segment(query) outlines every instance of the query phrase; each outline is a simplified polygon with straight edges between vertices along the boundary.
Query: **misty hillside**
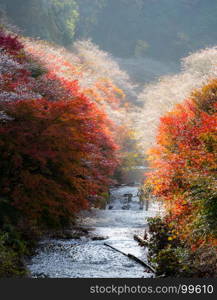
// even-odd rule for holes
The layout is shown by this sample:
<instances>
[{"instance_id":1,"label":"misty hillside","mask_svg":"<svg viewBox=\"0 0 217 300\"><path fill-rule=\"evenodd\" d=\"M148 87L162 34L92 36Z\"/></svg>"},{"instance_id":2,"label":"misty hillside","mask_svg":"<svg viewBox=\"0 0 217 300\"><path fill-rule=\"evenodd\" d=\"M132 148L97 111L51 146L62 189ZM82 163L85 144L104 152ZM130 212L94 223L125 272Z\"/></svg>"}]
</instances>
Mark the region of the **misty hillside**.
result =
<instances>
[{"instance_id":1,"label":"misty hillside","mask_svg":"<svg viewBox=\"0 0 217 300\"><path fill-rule=\"evenodd\" d=\"M5 11L8 16L9 20L21 28L24 34L48 40L63 45L69 45L76 39L85 39L90 38L104 50L111 52L114 56L121 57L150 57L156 60L177 62L182 57L195 50L216 44L217 38L216 28L217 20L213 13L217 8L217 2L214 0L180 0L178 1L170 0L69 0L0 0L0 8Z\"/></svg>"}]
</instances>

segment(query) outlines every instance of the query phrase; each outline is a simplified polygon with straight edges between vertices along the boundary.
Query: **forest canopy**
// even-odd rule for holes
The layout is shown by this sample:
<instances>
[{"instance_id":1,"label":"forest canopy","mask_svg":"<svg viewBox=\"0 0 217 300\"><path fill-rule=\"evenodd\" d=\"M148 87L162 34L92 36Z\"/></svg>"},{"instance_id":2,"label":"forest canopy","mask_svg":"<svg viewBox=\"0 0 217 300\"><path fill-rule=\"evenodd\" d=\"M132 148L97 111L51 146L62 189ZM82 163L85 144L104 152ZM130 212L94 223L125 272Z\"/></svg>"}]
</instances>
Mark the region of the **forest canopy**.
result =
<instances>
[{"instance_id":1,"label":"forest canopy","mask_svg":"<svg viewBox=\"0 0 217 300\"><path fill-rule=\"evenodd\" d=\"M183 0L176 1L172 0L100 0L18 0L0 0L0 7L5 11L8 16L9 20L22 29L23 33L35 37L39 37L66 46L78 39L91 39L103 49L110 52L115 56L120 57L151 57L157 60L164 61L173 61L177 62L181 57L185 56L190 52L195 51L208 45L211 46L215 45L217 20L213 13L217 8L217 4L215 0L193 0L189 1Z\"/></svg>"}]
</instances>

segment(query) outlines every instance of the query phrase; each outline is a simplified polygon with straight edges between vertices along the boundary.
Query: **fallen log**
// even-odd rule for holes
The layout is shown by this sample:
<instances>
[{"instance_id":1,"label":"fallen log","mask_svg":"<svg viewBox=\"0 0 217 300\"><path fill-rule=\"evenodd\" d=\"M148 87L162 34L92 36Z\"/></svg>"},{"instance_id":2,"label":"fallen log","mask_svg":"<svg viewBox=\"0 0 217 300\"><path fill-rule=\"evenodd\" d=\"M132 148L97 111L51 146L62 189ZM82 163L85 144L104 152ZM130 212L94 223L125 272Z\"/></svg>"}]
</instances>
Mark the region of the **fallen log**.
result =
<instances>
[{"instance_id":1,"label":"fallen log","mask_svg":"<svg viewBox=\"0 0 217 300\"><path fill-rule=\"evenodd\" d=\"M109 247L117 252L121 253L122 255L126 256L131 259L140 264L151 271L151 272L155 273L156 272L154 268L145 262L141 260L135 256L131 254L127 254L121 251L106 243L103 244L108 247Z\"/></svg>"},{"instance_id":2,"label":"fallen log","mask_svg":"<svg viewBox=\"0 0 217 300\"><path fill-rule=\"evenodd\" d=\"M108 247L109 247L117 252L118 252L126 256L127 256L129 255L121 251L106 243L103 244Z\"/></svg>"},{"instance_id":3,"label":"fallen log","mask_svg":"<svg viewBox=\"0 0 217 300\"><path fill-rule=\"evenodd\" d=\"M135 256L131 254L128 254L127 256L132 259L136 262L142 265L150 270L151 272L155 273L156 271L154 268L145 262L141 260Z\"/></svg>"},{"instance_id":4,"label":"fallen log","mask_svg":"<svg viewBox=\"0 0 217 300\"><path fill-rule=\"evenodd\" d=\"M142 236L137 235L134 235L134 240L138 242L141 246L147 246L147 242L145 241L146 240L141 237Z\"/></svg>"}]
</instances>

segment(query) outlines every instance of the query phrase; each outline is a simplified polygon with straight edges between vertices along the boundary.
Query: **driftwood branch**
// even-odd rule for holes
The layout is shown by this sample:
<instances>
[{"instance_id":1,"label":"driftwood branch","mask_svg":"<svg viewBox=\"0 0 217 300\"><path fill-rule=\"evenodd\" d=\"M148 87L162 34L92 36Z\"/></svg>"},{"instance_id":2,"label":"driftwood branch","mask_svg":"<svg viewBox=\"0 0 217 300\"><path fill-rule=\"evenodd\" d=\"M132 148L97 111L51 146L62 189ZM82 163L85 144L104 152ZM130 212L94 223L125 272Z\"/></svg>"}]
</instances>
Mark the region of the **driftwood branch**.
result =
<instances>
[{"instance_id":1,"label":"driftwood branch","mask_svg":"<svg viewBox=\"0 0 217 300\"><path fill-rule=\"evenodd\" d=\"M103 244L108 247L109 247L117 252L121 253L122 255L126 256L131 259L143 266L148 269L152 272L154 273L156 272L154 268L145 262L143 261L131 254L127 254L121 251L106 243Z\"/></svg>"},{"instance_id":2,"label":"driftwood branch","mask_svg":"<svg viewBox=\"0 0 217 300\"><path fill-rule=\"evenodd\" d=\"M143 261L131 254L128 254L127 256L132 259L136 262L142 265L147 268L152 272L155 273L156 271L154 268L145 262Z\"/></svg>"},{"instance_id":3,"label":"driftwood branch","mask_svg":"<svg viewBox=\"0 0 217 300\"><path fill-rule=\"evenodd\" d=\"M109 247L117 252L122 253L120 254L124 255L128 257L128 254L125 253L121 251L106 243L103 244L108 247Z\"/></svg>"},{"instance_id":4,"label":"driftwood branch","mask_svg":"<svg viewBox=\"0 0 217 300\"><path fill-rule=\"evenodd\" d=\"M141 236L135 235L134 235L134 240L138 242L140 244L138 245L145 246L147 245L147 242L145 240L145 238L144 240Z\"/></svg>"}]
</instances>

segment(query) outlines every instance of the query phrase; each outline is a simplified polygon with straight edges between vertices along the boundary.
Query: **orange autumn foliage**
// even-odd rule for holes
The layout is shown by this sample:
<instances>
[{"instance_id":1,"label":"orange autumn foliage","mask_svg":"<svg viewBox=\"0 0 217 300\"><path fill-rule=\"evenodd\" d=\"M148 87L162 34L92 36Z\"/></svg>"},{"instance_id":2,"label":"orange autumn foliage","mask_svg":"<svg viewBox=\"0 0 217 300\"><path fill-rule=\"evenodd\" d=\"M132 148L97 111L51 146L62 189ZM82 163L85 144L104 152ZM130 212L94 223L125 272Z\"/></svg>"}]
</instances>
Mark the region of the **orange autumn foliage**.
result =
<instances>
[{"instance_id":1,"label":"orange autumn foliage","mask_svg":"<svg viewBox=\"0 0 217 300\"><path fill-rule=\"evenodd\" d=\"M157 141L157 145L149 151L149 157L150 165L153 170L148 175L147 181L152 187L154 195L164 200L166 204L166 208L169 214L168 221L174 223L179 230L181 236L194 245L203 244L201 241L206 241L206 236L210 235L216 237L217 211L217 195L216 182L217 178L216 174L217 166L217 80L215 80L199 91L194 92L191 98L176 106L173 111L162 117L158 132Z\"/></svg>"}]
</instances>

